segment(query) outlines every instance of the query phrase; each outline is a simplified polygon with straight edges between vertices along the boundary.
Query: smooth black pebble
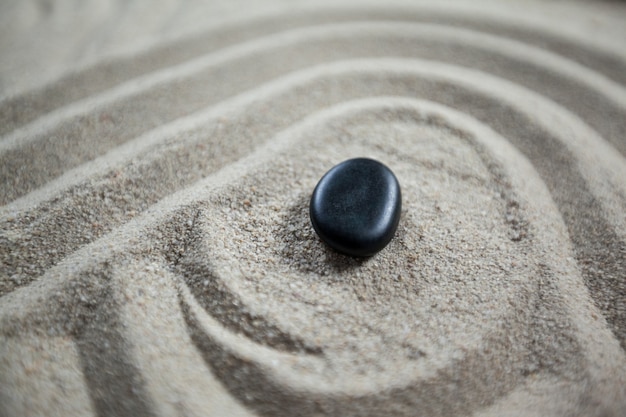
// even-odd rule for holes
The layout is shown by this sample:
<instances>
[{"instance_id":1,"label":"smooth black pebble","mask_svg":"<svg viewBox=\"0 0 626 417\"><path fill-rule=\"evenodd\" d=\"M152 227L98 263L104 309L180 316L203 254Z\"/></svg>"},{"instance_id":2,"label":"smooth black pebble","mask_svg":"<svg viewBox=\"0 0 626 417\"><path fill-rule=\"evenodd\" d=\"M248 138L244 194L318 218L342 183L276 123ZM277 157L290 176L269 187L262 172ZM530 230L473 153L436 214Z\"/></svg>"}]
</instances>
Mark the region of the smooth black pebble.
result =
<instances>
[{"instance_id":1,"label":"smooth black pebble","mask_svg":"<svg viewBox=\"0 0 626 417\"><path fill-rule=\"evenodd\" d=\"M393 172L380 162L366 158L355 158L343 162L335 166L325 174L314 189L310 203L310 216L314 229L323 241L336 250L348 255L361 257L370 256L384 248L394 236L399 222L401 210L401 192L399 184Z\"/></svg>"}]
</instances>

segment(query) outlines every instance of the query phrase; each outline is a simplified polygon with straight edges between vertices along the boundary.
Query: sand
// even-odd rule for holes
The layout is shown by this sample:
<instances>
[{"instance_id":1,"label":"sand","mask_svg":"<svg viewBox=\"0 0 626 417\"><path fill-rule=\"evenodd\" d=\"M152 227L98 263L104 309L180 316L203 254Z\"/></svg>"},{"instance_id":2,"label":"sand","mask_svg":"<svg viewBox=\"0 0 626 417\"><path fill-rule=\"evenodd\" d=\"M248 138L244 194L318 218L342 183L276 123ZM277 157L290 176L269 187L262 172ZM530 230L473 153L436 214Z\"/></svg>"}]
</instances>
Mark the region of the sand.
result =
<instances>
[{"instance_id":1,"label":"sand","mask_svg":"<svg viewBox=\"0 0 626 417\"><path fill-rule=\"evenodd\" d=\"M345 0L315 6L271 0L260 2L160 2L158 6L136 1L122 5L18 2L0 6L0 279L0 415L353 416L620 416L626 413L626 50L626 6L615 2L392 2L388 6ZM358 155L378 159L394 171L402 187L403 207L398 233L386 248L372 258L356 259L335 253L316 237L308 217L308 202L315 184L331 166Z\"/></svg>"}]
</instances>

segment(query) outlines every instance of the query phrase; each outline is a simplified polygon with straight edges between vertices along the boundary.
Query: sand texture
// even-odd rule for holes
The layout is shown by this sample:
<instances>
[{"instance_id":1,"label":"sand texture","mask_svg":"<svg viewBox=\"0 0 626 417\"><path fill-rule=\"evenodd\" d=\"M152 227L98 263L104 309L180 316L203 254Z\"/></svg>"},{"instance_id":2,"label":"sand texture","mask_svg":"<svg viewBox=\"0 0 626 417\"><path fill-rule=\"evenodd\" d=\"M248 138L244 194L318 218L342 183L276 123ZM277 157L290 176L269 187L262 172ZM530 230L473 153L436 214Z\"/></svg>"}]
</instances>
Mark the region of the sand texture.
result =
<instances>
[{"instance_id":1,"label":"sand texture","mask_svg":"<svg viewBox=\"0 0 626 417\"><path fill-rule=\"evenodd\" d=\"M625 416L626 406L626 2L445 1L329 2L279 1L46 2L26 1L0 4L0 416L494 416ZM337 254L320 241L309 222L308 203L315 184L334 164L356 156L376 158L394 170L402 187L403 205L399 230L389 246L372 258L356 259Z\"/></svg>"}]
</instances>

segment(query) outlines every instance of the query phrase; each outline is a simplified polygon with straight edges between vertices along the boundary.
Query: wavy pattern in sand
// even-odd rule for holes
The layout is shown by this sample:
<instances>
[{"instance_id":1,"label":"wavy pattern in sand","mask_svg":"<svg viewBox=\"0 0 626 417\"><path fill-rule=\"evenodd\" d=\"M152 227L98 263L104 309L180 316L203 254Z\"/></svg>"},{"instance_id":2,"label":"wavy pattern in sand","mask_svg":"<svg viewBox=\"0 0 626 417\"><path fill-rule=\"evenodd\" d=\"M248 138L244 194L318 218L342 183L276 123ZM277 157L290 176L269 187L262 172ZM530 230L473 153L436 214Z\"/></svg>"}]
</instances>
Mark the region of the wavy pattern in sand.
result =
<instances>
[{"instance_id":1,"label":"wavy pattern in sand","mask_svg":"<svg viewBox=\"0 0 626 417\"><path fill-rule=\"evenodd\" d=\"M38 412L107 415L360 415L619 415L626 407L626 88L626 58L620 52L597 51L557 33L460 14L415 10L332 11L283 15L218 29L126 60L108 61L1 103L0 173L1 225L0 331L6 341L0 348L0 402L9 415ZM315 236L307 216L309 194L320 176L336 162L359 155L378 158L394 169L403 187L403 214L398 234L387 249L369 260L355 260L331 252Z\"/></svg>"}]
</instances>

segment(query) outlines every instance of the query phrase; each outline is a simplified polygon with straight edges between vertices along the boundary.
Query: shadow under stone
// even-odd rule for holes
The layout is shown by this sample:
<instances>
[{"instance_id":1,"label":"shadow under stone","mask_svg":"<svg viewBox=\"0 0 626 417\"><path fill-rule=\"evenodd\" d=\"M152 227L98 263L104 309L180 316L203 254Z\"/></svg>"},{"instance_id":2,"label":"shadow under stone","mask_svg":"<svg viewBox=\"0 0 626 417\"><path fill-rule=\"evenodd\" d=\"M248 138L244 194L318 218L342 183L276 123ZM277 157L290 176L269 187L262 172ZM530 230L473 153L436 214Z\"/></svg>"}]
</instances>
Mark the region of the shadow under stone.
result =
<instances>
[{"instance_id":1,"label":"shadow under stone","mask_svg":"<svg viewBox=\"0 0 626 417\"><path fill-rule=\"evenodd\" d=\"M330 247L321 240L313 228L309 213L309 204L310 196L302 195L293 205L288 208L274 237L277 243L278 253L280 261L301 273L314 273L322 277L333 275L337 276L354 270L366 264L372 259L371 257L363 258L352 257L338 252Z\"/></svg>"}]
</instances>

